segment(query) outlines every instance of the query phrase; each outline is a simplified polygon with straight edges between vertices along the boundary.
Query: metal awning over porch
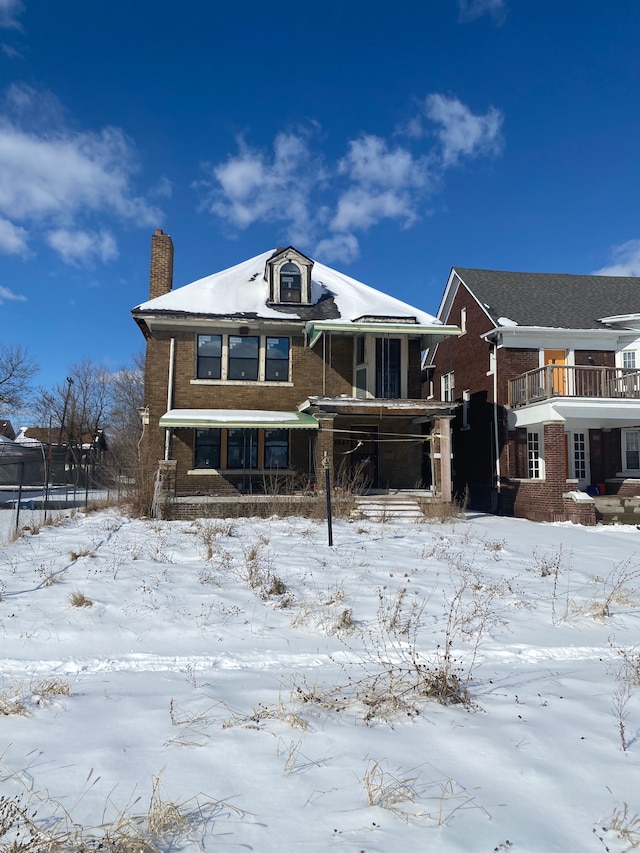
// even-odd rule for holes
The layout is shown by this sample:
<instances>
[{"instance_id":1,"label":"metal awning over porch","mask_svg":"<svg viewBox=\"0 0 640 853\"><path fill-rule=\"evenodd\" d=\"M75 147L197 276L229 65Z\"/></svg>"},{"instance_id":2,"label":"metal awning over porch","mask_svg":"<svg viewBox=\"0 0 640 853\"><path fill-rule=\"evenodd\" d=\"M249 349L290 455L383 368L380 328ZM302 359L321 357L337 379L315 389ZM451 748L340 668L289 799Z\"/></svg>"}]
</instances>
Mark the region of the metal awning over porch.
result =
<instances>
[{"instance_id":1,"label":"metal awning over porch","mask_svg":"<svg viewBox=\"0 0 640 853\"><path fill-rule=\"evenodd\" d=\"M304 329L309 338L309 346L313 347L324 333L348 335L352 336L358 334L374 334L378 336L407 336L421 339L421 348L437 343L451 336L458 336L462 333L459 327L439 324L428 325L409 322L359 321L350 322L338 321L308 321Z\"/></svg>"},{"instance_id":2,"label":"metal awning over porch","mask_svg":"<svg viewBox=\"0 0 640 853\"><path fill-rule=\"evenodd\" d=\"M159 420L159 426L167 428L237 428L246 429L255 428L278 429L299 429L316 430L319 426L318 422L312 415L300 412L282 411L254 410L200 409L174 409L166 412Z\"/></svg>"}]
</instances>

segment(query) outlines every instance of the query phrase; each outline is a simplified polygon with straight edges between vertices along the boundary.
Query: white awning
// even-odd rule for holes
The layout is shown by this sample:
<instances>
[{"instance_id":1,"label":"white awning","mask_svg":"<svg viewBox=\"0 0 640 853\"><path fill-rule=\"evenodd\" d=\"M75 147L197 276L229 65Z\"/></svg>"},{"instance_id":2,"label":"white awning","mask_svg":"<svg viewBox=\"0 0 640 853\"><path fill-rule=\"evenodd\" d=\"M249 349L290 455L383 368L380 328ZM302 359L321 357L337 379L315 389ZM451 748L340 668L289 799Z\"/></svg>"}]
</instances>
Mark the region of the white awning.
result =
<instances>
[{"instance_id":1,"label":"white awning","mask_svg":"<svg viewBox=\"0 0 640 853\"><path fill-rule=\"evenodd\" d=\"M308 321L304 329L309 337L309 346L313 347L324 333L353 335L358 334L375 334L379 336L389 335L398 337L402 336L417 337L421 338L421 348L440 342L448 337L461 335L461 329L456 326L445 326L441 324L426 325L417 323L360 321L348 322L332 320L326 321Z\"/></svg>"},{"instance_id":2,"label":"white awning","mask_svg":"<svg viewBox=\"0 0 640 853\"><path fill-rule=\"evenodd\" d=\"M319 429L318 421L311 415L299 412L283 411L253 410L201 409L175 409L167 411L160 419L158 426L168 428L256 428L279 429Z\"/></svg>"}]
</instances>

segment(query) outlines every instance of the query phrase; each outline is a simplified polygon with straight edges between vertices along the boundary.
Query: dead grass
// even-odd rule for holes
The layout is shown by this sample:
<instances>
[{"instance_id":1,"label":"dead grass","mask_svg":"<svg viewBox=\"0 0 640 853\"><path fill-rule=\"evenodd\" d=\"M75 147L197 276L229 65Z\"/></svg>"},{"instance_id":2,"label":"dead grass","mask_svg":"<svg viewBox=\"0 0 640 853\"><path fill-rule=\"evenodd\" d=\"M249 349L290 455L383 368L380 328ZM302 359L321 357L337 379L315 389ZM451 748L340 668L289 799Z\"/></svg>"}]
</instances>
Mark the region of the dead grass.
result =
<instances>
[{"instance_id":1,"label":"dead grass","mask_svg":"<svg viewBox=\"0 0 640 853\"><path fill-rule=\"evenodd\" d=\"M105 804L102 818L97 825L84 825L77 822L69 811L59 802L38 791L27 790L12 796L0 796L0 849L6 853L88 853L95 850L104 853L159 853L165 851L182 849L191 844L202 850L204 836L210 834L217 820L227 820L232 816L243 817L245 813L234 806L203 794L175 802L165 791L162 784L163 768L153 779L148 807L143 811L137 811L141 798L132 796L124 808L116 808L109 794ZM84 793L99 782L100 776L91 781L92 771L87 780ZM7 773L4 778L18 778L17 774Z\"/></svg>"},{"instance_id":2,"label":"dead grass","mask_svg":"<svg viewBox=\"0 0 640 853\"><path fill-rule=\"evenodd\" d=\"M93 601L92 601L80 591L73 591L69 597L69 602L71 606L79 608L89 608L93 606Z\"/></svg>"}]
</instances>

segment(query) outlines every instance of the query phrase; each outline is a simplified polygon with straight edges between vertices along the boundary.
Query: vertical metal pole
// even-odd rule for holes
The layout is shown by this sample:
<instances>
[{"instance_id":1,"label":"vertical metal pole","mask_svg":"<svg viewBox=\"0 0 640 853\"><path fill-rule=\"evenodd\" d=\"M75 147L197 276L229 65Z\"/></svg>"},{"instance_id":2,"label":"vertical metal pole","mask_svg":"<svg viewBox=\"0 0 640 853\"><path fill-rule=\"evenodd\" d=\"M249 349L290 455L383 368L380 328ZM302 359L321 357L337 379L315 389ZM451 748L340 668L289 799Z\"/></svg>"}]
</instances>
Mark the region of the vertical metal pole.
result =
<instances>
[{"instance_id":1,"label":"vertical metal pole","mask_svg":"<svg viewBox=\"0 0 640 853\"><path fill-rule=\"evenodd\" d=\"M332 523L331 490L329 463L327 457L327 453L325 450L322 462L322 464L325 470L325 487L326 493L327 515L328 539L328 546L333 546Z\"/></svg>"},{"instance_id":2,"label":"vertical metal pole","mask_svg":"<svg viewBox=\"0 0 640 853\"><path fill-rule=\"evenodd\" d=\"M19 484L17 505L16 510L15 527L16 535L19 529L19 521L20 509L22 493L24 477L24 466L26 462L22 461L19 463L20 467L20 480Z\"/></svg>"}]
</instances>

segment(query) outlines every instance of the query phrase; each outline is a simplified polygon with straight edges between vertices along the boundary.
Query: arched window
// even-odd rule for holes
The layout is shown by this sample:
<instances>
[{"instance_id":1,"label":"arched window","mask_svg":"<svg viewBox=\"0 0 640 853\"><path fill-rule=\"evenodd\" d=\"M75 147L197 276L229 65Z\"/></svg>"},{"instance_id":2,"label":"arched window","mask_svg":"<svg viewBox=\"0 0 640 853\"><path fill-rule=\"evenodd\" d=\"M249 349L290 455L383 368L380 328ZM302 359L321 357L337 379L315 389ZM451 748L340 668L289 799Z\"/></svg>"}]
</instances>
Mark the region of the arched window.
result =
<instances>
[{"instance_id":1,"label":"arched window","mask_svg":"<svg viewBox=\"0 0 640 853\"><path fill-rule=\"evenodd\" d=\"M293 263L289 262L280 267L280 302L301 303L301 273L299 267Z\"/></svg>"}]
</instances>

